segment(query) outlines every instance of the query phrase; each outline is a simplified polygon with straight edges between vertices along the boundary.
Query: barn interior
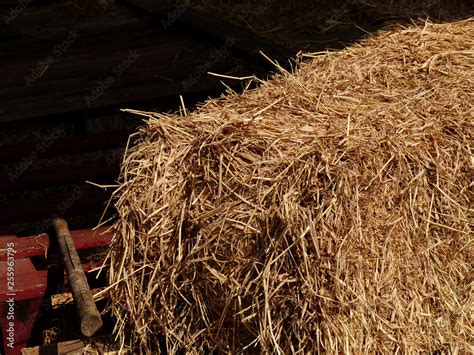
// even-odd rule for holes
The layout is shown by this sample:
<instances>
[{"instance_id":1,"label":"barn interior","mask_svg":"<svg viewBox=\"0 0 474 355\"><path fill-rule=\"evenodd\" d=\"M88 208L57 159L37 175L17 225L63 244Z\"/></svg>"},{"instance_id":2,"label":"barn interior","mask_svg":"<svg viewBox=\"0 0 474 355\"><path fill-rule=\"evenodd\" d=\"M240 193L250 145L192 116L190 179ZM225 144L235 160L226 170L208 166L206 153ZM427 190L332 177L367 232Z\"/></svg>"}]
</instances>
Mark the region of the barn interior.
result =
<instances>
[{"instance_id":1,"label":"barn interior","mask_svg":"<svg viewBox=\"0 0 474 355\"><path fill-rule=\"evenodd\" d=\"M101 268L112 234L106 230L117 216L109 201L117 184L123 150L134 141L133 134L153 112L178 112L183 116L207 99L221 96L227 92L239 92L255 84L255 77L266 81L282 67L291 72L298 53L338 50L355 43L383 28L428 18L433 21L446 22L470 18L474 13L472 2L459 0L418 1L346 0L321 1L239 0L162 0L0 0L0 192L0 248L7 251L9 242L15 244L15 310L17 329L14 348L8 348L4 340L2 353L19 353L26 348L35 348L29 353L72 351L83 348L92 341L81 334L64 269L52 223L55 218L65 218L74 239L98 307L107 316L107 293L100 293L106 286L106 269ZM1 326L4 339L8 338L8 290L5 280L9 253L2 252L0 265ZM92 340L100 347L113 347L114 318L104 316L104 326Z\"/></svg>"}]
</instances>

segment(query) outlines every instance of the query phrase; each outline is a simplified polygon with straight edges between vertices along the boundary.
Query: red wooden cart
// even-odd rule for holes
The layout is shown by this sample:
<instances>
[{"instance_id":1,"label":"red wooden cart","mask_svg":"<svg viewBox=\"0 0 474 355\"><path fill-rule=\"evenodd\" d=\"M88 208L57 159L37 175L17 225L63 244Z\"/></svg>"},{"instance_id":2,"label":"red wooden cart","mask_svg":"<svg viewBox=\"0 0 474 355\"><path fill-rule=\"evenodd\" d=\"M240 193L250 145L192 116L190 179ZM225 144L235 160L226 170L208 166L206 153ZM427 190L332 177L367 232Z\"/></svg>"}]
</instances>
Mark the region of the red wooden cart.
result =
<instances>
[{"instance_id":1,"label":"red wooden cart","mask_svg":"<svg viewBox=\"0 0 474 355\"><path fill-rule=\"evenodd\" d=\"M50 277L48 269L44 270L37 270L31 258L44 255L49 251L51 238L48 234L44 233L37 236L21 237L14 235L0 235L0 297L0 325L2 334L4 354L20 354L32 335L33 328L37 319L51 307L49 302L45 302L46 298L56 293L60 293L67 289L67 277L62 273L63 282L56 283L55 289L51 290L49 285ZM113 234L104 227L102 228L72 231L71 235L74 241L74 245L77 250L87 249L109 245ZM83 264L84 271L87 272L101 265L102 261L93 261Z\"/></svg>"}]
</instances>

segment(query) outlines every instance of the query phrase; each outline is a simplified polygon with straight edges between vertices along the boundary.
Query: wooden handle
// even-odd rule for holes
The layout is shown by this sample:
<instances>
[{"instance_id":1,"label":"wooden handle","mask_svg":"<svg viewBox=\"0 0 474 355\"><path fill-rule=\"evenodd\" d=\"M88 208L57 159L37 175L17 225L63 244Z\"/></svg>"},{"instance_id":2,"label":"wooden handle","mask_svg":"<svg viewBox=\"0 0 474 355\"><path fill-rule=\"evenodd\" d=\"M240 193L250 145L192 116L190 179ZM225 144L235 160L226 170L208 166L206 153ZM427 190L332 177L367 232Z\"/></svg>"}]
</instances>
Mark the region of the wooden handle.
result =
<instances>
[{"instance_id":1,"label":"wooden handle","mask_svg":"<svg viewBox=\"0 0 474 355\"><path fill-rule=\"evenodd\" d=\"M79 315L81 332L88 337L94 335L102 326L102 319L93 299L81 262L73 243L68 227L67 222L61 218L57 218L53 220L53 225L55 229L60 251L62 255L72 292L73 298L77 306Z\"/></svg>"}]
</instances>

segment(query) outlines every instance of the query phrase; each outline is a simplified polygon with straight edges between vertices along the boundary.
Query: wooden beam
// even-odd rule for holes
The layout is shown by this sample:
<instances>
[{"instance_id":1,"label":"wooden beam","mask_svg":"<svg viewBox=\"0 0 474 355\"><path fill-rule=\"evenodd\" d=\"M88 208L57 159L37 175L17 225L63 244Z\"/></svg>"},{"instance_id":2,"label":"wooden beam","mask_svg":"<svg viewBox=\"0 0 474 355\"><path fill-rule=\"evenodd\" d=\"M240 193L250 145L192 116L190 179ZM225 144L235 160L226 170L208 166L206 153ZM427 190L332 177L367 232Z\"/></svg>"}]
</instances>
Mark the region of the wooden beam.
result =
<instances>
[{"instance_id":1,"label":"wooden beam","mask_svg":"<svg viewBox=\"0 0 474 355\"><path fill-rule=\"evenodd\" d=\"M266 65L271 65L260 53L260 51L273 60L277 60L284 68L294 54L291 50L262 37L251 31L235 25L215 17L183 6L183 8L175 7L178 14L175 21L190 27L219 41L225 44L232 43L232 47L241 52L261 62ZM151 0L126 0L126 2L137 8L147 12L151 14L158 15L166 21L168 17L172 15L175 9L168 4L164 4Z\"/></svg>"},{"instance_id":2,"label":"wooden beam","mask_svg":"<svg viewBox=\"0 0 474 355\"><path fill-rule=\"evenodd\" d=\"M36 222L42 228L41 232L45 232L45 226L52 218L56 214L62 213L68 216L88 216L95 215L100 216L104 211L106 204L110 197L111 191L105 191L99 188L87 189L82 185L77 185L77 189L71 192L49 193L45 196L41 198L19 199L0 203L0 226L10 226L16 224ZM11 234L13 228L3 228Z\"/></svg>"},{"instance_id":3,"label":"wooden beam","mask_svg":"<svg viewBox=\"0 0 474 355\"><path fill-rule=\"evenodd\" d=\"M32 190L59 185L80 184L85 183L86 180L98 183L105 181L114 181L118 178L119 170L119 166L121 154L117 153L117 155L106 156L102 156L95 159L90 158L81 162L66 165L63 163L58 163L52 166L36 169L34 167L36 160L16 163L11 171L4 173L0 173L0 193L9 193L17 191ZM64 161L73 161L78 157L72 156L65 156ZM53 174L52 171L57 171L57 174Z\"/></svg>"},{"instance_id":4,"label":"wooden beam","mask_svg":"<svg viewBox=\"0 0 474 355\"><path fill-rule=\"evenodd\" d=\"M85 136L77 136L62 138L57 138L49 142L44 142L40 141L34 142L29 142L5 146L0 147L0 163L19 161L30 158L33 154L36 160L37 159L76 154L114 148L125 145L129 136L133 131L129 130L116 131ZM51 137L45 137L48 139Z\"/></svg>"},{"instance_id":5,"label":"wooden beam","mask_svg":"<svg viewBox=\"0 0 474 355\"><path fill-rule=\"evenodd\" d=\"M67 223L64 219L58 218L53 221L53 225L55 229L60 251L62 255L72 292L79 314L81 331L85 336L89 337L93 335L102 327L103 323L99 312L96 306L83 269L82 264L73 243L73 240L69 231Z\"/></svg>"},{"instance_id":6,"label":"wooden beam","mask_svg":"<svg viewBox=\"0 0 474 355\"><path fill-rule=\"evenodd\" d=\"M156 26L150 17L142 17L138 21L120 26L101 27L100 33L95 33L92 26L83 32L77 31L78 37L65 52L58 56L53 53L52 49L63 40L66 30L54 32L51 28L51 33L44 39L28 38L0 41L0 67L2 67L2 88L0 92L0 124L24 119L35 118L76 111L115 107L125 108L129 104L184 94L212 91L221 86L219 78L209 77L202 72L192 85L183 85L196 73L198 66L205 66L210 52L215 49L215 43L207 41L197 41L189 35L172 34ZM220 62L213 63L212 70L224 73L239 65L239 58L228 56Z\"/></svg>"}]
</instances>

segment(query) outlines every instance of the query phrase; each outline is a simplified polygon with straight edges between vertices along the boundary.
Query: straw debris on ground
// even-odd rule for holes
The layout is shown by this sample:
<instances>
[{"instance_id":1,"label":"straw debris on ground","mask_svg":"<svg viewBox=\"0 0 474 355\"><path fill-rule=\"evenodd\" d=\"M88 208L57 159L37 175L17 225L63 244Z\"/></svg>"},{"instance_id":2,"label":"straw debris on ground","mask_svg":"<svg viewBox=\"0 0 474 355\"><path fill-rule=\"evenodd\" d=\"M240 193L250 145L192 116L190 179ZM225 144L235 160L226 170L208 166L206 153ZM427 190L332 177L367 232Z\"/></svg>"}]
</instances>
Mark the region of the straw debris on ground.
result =
<instances>
[{"instance_id":1,"label":"straw debris on ground","mask_svg":"<svg viewBox=\"0 0 474 355\"><path fill-rule=\"evenodd\" d=\"M138 142L126 152L122 166L120 186L115 193L115 205L119 214L110 257L110 277L112 304L118 321L117 332L123 342L144 352L185 350L199 354L204 351L286 353L384 353L433 351L468 352L473 343L473 292L472 263L473 181L474 19L452 23L401 27L383 32L343 51L320 54L305 54L294 74L283 72L257 89L212 100L184 117L151 113L147 125L137 134Z\"/></svg>"}]
</instances>

